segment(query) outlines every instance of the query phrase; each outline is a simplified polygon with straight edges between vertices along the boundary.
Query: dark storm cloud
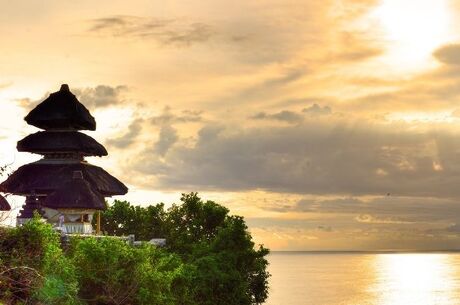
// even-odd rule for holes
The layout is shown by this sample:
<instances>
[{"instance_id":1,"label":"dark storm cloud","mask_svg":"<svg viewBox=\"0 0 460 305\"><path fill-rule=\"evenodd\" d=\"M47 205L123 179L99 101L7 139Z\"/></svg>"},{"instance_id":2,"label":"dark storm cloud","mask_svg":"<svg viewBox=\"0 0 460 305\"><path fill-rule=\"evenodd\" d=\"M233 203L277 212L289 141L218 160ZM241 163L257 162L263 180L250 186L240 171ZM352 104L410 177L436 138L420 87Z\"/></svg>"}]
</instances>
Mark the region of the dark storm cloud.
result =
<instances>
[{"instance_id":1,"label":"dark storm cloud","mask_svg":"<svg viewBox=\"0 0 460 305\"><path fill-rule=\"evenodd\" d=\"M129 126L127 132L123 135L115 138L109 139L106 142L107 145L112 147L119 148L126 148L133 144L140 133L142 129L142 125L143 121L142 119L135 119Z\"/></svg>"},{"instance_id":2,"label":"dark storm cloud","mask_svg":"<svg viewBox=\"0 0 460 305\"><path fill-rule=\"evenodd\" d=\"M147 175L159 176L158 184L165 188L174 189L192 187L196 189L245 190L265 189L277 192L325 194L381 195L389 193L399 196L422 196L445 197L460 196L460 190L457 186L460 182L460 139L458 134L436 132L421 132L404 125L393 127L387 125L353 124L340 123L330 124L313 121L306 121L300 125L281 127L250 128L246 130L214 124L209 124L199 131L195 146L175 145L167 145L168 150L146 150L139 156L138 161L130 165L135 169ZM157 152L166 152L163 160L158 159ZM176 135L173 142L177 141Z\"/></svg>"},{"instance_id":3,"label":"dark storm cloud","mask_svg":"<svg viewBox=\"0 0 460 305\"><path fill-rule=\"evenodd\" d=\"M438 59L440 61L446 64L453 65L460 65L460 44L449 44L451 45L446 45L438 49L433 53L434 57Z\"/></svg>"},{"instance_id":4,"label":"dark storm cloud","mask_svg":"<svg viewBox=\"0 0 460 305\"><path fill-rule=\"evenodd\" d=\"M213 34L212 26L207 24L198 22L187 22L177 19L165 19L151 18L132 16L111 16L104 18L100 18L92 20L89 30L91 32L121 37L128 37L151 38L156 40L164 44L169 44L179 46L189 46L193 44L208 41Z\"/></svg>"}]
</instances>

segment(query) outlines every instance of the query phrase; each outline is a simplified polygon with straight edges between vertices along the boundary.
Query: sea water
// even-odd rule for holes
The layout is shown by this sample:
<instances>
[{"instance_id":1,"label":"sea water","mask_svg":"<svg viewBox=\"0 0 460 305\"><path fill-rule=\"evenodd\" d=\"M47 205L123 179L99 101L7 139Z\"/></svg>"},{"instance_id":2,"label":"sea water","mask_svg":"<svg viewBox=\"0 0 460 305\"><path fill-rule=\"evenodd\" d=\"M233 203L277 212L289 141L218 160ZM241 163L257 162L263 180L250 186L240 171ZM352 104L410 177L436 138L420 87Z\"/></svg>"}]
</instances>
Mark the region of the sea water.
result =
<instances>
[{"instance_id":1,"label":"sea water","mask_svg":"<svg viewBox=\"0 0 460 305\"><path fill-rule=\"evenodd\" d=\"M265 304L270 305L445 305L460 304L460 253L334 253L290 252L274 252L267 256L270 264L269 271L272 275L270 279L270 296Z\"/></svg>"}]
</instances>

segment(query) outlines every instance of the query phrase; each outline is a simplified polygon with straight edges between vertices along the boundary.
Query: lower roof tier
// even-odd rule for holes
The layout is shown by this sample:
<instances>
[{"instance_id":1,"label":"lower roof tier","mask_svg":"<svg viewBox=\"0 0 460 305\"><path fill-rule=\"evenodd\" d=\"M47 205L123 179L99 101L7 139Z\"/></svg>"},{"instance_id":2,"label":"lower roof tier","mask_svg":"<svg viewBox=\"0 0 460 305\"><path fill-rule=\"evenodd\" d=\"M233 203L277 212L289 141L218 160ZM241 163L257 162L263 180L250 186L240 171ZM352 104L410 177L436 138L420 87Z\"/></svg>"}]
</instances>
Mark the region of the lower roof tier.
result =
<instances>
[{"instance_id":1,"label":"lower roof tier","mask_svg":"<svg viewBox=\"0 0 460 305\"><path fill-rule=\"evenodd\" d=\"M20 152L27 152L40 154L57 153L80 153L85 156L105 156L108 154L106 149L99 143L91 137L83 133L75 131L41 131L36 133L29 135L17 143L17 150Z\"/></svg>"},{"instance_id":2,"label":"lower roof tier","mask_svg":"<svg viewBox=\"0 0 460 305\"><path fill-rule=\"evenodd\" d=\"M103 197L92 189L89 182L82 177L80 178L74 178L62 185L62 187L46 197L45 201L42 204L42 206L55 209L78 209L101 210L106 209L106 205Z\"/></svg>"},{"instance_id":3,"label":"lower roof tier","mask_svg":"<svg viewBox=\"0 0 460 305\"><path fill-rule=\"evenodd\" d=\"M11 207L6 199L1 195L0 196L0 211L7 211L11 210Z\"/></svg>"},{"instance_id":4,"label":"lower roof tier","mask_svg":"<svg viewBox=\"0 0 460 305\"><path fill-rule=\"evenodd\" d=\"M105 197L109 197L115 195L123 195L127 193L128 189L124 184L101 168L87 163L65 163L51 164L38 161L20 167L12 174L4 182L0 184L0 191L25 196L33 194L40 195L45 195L50 194L59 189L71 180L75 171L81 171L86 180L90 183L91 187Z\"/></svg>"}]
</instances>

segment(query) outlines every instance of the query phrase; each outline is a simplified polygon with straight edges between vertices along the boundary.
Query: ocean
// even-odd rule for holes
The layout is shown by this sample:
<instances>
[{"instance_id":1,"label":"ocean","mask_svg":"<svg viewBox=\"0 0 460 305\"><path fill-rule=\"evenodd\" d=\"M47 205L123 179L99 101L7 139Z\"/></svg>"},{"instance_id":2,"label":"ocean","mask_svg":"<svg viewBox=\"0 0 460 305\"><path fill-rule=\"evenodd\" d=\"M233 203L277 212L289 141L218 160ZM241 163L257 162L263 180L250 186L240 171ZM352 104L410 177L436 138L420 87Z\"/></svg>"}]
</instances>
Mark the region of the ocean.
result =
<instances>
[{"instance_id":1,"label":"ocean","mask_svg":"<svg viewBox=\"0 0 460 305\"><path fill-rule=\"evenodd\" d=\"M267 257L270 263L269 270L272 275L270 279L270 295L265 305L445 305L460 304L460 253L451 252L429 253L324 253L302 252L273 252Z\"/></svg>"}]
</instances>

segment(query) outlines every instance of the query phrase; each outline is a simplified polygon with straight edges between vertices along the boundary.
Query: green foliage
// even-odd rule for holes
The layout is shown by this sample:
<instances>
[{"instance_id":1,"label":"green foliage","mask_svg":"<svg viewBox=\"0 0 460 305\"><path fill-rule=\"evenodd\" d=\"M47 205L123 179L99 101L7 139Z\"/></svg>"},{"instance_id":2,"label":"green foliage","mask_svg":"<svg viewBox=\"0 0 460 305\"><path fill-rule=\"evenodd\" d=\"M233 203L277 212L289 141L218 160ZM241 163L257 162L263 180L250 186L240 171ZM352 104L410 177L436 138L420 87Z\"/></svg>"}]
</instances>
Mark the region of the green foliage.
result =
<instances>
[{"instance_id":1,"label":"green foliage","mask_svg":"<svg viewBox=\"0 0 460 305\"><path fill-rule=\"evenodd\" d=\"M198 244L205 243L210 243L216 235L218 231L224 224L227 218L228 209L211 201L202 202L195 192L189 194L185 194L181 197L182 205L173 205L168 211L165 221L165 236L168 242L168 247L171 251L176 252L185 257L192 255L193 250Z\"/></svg>"},{"instance_id":2,"label":"green foliage","mask_svg":"<svg viewBox=\"0 0 460 305\"><path fill-rule=\"evenodd\" d=\"M268 277L266 256L269 250L261 246L256 249L243 218L229 215L228 209L212 201L202 201L195 192L181 196L181 205L174 205L166 211L163 204L146 207L133 206L125 201L117 201L102 214L102 230L111 235L122 235L135 234L138 239L148 240L155 237L167 238L167 247L159 248L147 243L135 248L119 238L106 236L102 237L71 238L70 243L62 250L59 236L50 226L39 219L38 214L34 219L20 227L9 229L0 228L0 299L11 305L21 304L74 305L80 304L101 305L125 304L130 305L247 305L263 303L267 297Z\"/></svg>"},{"instance_id":3,"label":"green foliage","mask_svg":"<svg viewBox=\"0 0 460 305\"><path fill-rule=\"evenodd\" d=\"M193 291L188 291L189 299L198 304L210 305L219 304L259 304L264 302L268 295L268 279L270 275L266 270L268 263L265 257L269 252L266 248L260 246L256 249L243 218L236 216L230 216L228 209L212 201L203 202L196 193L182 194L180 205L174 205L165 212L163 204L145 208L131 206L127 201L117 201L102 214L103 224L102 229L109 234L120 235L135 234L137 239L157 237L164 237L167 241L167 251L179 255L189 269L189 274L193 281ZM152 228L149 219L154 219L156 225ZM133 219L139 220L136 224L131 223Z\"/></svg>"},{"instance_id":4,"label":"green foliage","mask_svg":"<svg viewBox=\"0 0 460 305\"><path fill-rule=\"evenodd\" d=\"M87 238L74 241L70 254L77 269L79 281L80 295L88 304L146 304L170 305L177 304L176 299L182 299L183 295L187 295L190 284L187 278L186 268L178 256L168 253L150 245L144 245L138 248L130 246L124 241L111 238ZM183 283L178 290L173 290L173 284Z\"/></svg>"},{"instance_id":5,"label":"green foliage","mask_svg":"<svg viewBox=\"0 0 460 305\"><path fill-rule=\"evenodd\" d=\"M6 298L11 299L13 304L22 302L26 303L43 302L47 304L77 304L76 297L78 289L73 265L69 261L64 255L61 249L59 236L50 225L42 222L36 214L36 217L22 226L8 230L4 230L0 236L0 298Z\"/></svg>"},{"instance_id":6,"label":"green foliage","mask_svg":"<svg viewBox=\"0 0 460 305\"><path fill-rule=\"evenodd\" d=\"M163 224L165 215L164 204L152 205L145 208L138 206L132 206L128 201L115 201L111 207L102 213L101 222L103 231L109 235L124 236L135 233L138 240L149 240L156 237L163 236Z\"/></svg>"}]
</instances>

